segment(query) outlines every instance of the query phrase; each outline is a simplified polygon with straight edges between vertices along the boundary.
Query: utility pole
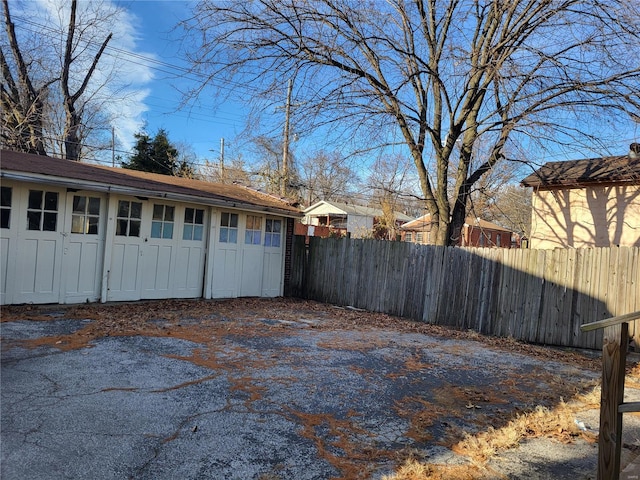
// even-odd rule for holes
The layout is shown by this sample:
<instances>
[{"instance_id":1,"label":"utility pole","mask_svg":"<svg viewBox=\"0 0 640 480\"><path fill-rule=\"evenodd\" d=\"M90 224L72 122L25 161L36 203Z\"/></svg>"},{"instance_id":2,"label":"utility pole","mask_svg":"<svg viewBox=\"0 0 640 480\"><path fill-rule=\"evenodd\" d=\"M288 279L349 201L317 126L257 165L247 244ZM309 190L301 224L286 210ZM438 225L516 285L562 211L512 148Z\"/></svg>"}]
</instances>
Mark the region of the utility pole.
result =
<instances>
[{"instance_id":1,"label":"utility pole","mask_svg":"<svg viewBox=\"0 0 640 480\"><path fill-rule=\"evenodd\" d=\"M112 167L115 167L115 127L112 126L111 131L111 138L112 156Z\"/></svg>"},{"instance_id":2,"label":"utility pole","mask_svg":"<svg viewBox=\"0 0 640 480\"><path fill-rule=\"evenodd\" d=\"M220 152L219 171L220 177L222 182L224 182L225 173L224 172L224 138L221 138L220 145Z\"/></svg>"},{"instance_id":3,"label":"utility pole","mask_svg":"<svg viewBox=\"0 0 640 480\"><path fill-rule=\"evenodd\" d=\"M280 190L281 196L285 197L288 191L289 175L288 171L289 169L288 161L289 153L289 135L290 113L292 89L292 79L289 79L288 84L287 97L285 109L285 120L283 138L283 149L282 170L280 186Z\"/></svg>"}]
</instances>

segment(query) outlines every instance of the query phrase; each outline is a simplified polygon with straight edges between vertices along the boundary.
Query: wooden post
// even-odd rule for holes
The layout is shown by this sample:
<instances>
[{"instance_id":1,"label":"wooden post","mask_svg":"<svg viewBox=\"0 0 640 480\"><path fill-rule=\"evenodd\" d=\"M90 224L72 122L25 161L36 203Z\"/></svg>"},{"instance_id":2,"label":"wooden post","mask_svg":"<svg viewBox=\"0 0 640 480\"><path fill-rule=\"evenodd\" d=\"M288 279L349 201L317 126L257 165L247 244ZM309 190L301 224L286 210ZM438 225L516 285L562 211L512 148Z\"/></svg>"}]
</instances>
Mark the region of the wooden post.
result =
<instances>
[{"instance_id":1,"label":"wooden post","mask_svg":"<svg viewBox=\"0 0 640 480\"><path fill-rule=\"evenodd\" d=\"M628 322L607 326L603 329L603 366L599 439L598 480L618 480L620 473L620 462L622 443L622 414L618 408L623 402L626 359L626 354L628 343Z\"/></svg>"}]
</instances>

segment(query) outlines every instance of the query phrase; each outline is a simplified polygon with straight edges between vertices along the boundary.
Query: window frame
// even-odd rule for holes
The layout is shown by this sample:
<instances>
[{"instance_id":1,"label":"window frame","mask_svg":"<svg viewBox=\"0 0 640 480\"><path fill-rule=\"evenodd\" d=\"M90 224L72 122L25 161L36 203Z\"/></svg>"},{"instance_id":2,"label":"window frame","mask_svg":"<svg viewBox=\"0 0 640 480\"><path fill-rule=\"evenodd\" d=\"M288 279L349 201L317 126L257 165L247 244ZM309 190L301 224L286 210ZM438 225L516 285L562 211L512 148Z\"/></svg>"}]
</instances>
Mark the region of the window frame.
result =
<instances>
[{"instance_id":1,"label":"window frame","mask_svg":"<svg viewBox=\"0 0 640 480\"><path fill-rule=\"evenodd\" d=\"M265 224L265 232L264 247L271 248L282 248L283 233L282 231L284 223L282 219L274 218L267 218ZM276 221L279 226L278 230L275 232L274 228ZM274 244L274 239L277 239L277 245Z\"/></svg>"},{"instance_id":2,"label":"window frame","mask_svg":"<svg viewBox=\"0 0 640 480\"><path fill-rule=\"evenodd\" d=\"M152 208L152 215L150 237L157 240L172 240L175 227L175 206L161 203L153 203ZM161 208L161 212L157 212L158 208ZM159 219L157 213L160 213Z\"/></svg>"},{"instance_id":3,"label":"window frame","mask_svg":"<svg viewBox=\"0 0 640 480\"><path fill-rule=\"evenodd\" d=\"M248 214L247 213L245 221L245 245L261 245L262 239L262 223L263 217L258 215Z\"/></svg>"},{"instance_id":4,"label":"window frame","mask_svg":"<svg viewBox=\"0 0 640 480\"><path fill-rule=\"evenodd\" d=\"M205 208L185 207L184 216L182 239L188 241L204 241L204 236Z\"/></svg>"},{"instance_id":5,"label":"window frame","mask_svg":"<svg viewBox=\"0 0 640 480\"><path fill-rule=\"evenodd\" d=\"M116 228L115 235L125 237L134 237L139 238L141 237L142 217L143 206L142 202L137 202L133 200L118 200L118 206L116 214ZM133 205L139 206L139 217L131 216L134 212ZM127 209L127 216L121 215L122 211L121 210L124 203L128 204ZM132 226L137 225L137 234L132 234ZM121 225L126 225L123 233L121 229Z\"/></svg>"},{"instance_id":6,"label":"window frame","mask_svg":"<svg viewBox=\"0 0 640 480\"><path fill-rule=\"evenodd\" d=\"M58 228L58 216L60 204L60 193L55 191L29 189L27 203L27 222L26 229L30 231L43 231L56 232ZM39 193L40 196L37 207L33 203L34 198L31 195ZM52 205L46 205L51 202L51 198L55 198L55 210ZM53 220L53 228L49 225Z\"/></svg>"},{"instance_id":7,"label":"window frame","mask_svg":"<svg viewBox=\"0 0 640 480\"><path fill-rule=\"evenodd\" d=\"M13 187L4 185L0 187L0 229L11 229L11 215L13 195ZM4 203L7 199L7 191L8 193L8 203Z\"/></svg>"},{"instance_id":8,"label":"window frame","mask_svg":"<svg viewBox=\"0 0 640 480\"><path fill-rule=\"evenodd\" d=\"M219 230L220 228L218 239L219 243L237 244L239 217L239 213L227 212L220 212Z\"/></svg>"},{"instance_id":9,"label":"window frame","mask_svg":"<svg viewBox=\"0 0 640 480\"><path fill-rule=\"evenodd\" d=\"M87 195L82 195L74 194L72 201L71 225L70 232L75 235L99 235L100 229L100 213L102 201L101 197L94 197ZM81 211L76 208L76 198L80 199L81 198L85 199L84 205ZM97 212L91 208L91 200L98 200ZM81 232L76 227L76 222L81 221Z\"/></svg>"}]
</instances>

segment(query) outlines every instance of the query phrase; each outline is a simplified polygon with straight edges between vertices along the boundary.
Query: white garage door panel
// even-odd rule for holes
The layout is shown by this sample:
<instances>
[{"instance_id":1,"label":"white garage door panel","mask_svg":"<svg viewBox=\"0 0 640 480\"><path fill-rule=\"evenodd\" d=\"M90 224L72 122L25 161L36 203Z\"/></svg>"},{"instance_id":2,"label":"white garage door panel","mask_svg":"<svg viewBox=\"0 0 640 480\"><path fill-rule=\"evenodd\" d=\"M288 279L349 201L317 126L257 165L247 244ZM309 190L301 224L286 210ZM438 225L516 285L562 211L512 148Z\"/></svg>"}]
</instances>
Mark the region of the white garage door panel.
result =
<instances>
[{"instance_id":1,"label":"white garage door panel","mask_svg":"<svg viewBox=\"0 0 640 480\"><path fill-rule=\"evenodd\" d=\"M175 292L177 296L184 297L191 297L195 298L202 296L202 288L204 271L203 252L203 248L193 247L180 247L178 253L175 274Z\"/></svg>"},{"instance_id":2,"label":"white garage door panel","mask_svg":"<svg viewBox=\"0 0 640 480\"><path fill-rule=\"evenodd\" d=\"M27 254L21 257L24 261L22 270L25 274L23 278L22 289L22 293L53 293L55 290L55 270L57 242L54 240L25 240L24 244Z\"/></svg>"},{"instance_id":3,"label":"white garage door panel","mask_svg":"<svg viewBox=\"0 0 640 480\"><path fill-rule=\"evenodd\" d=\"M276 297L281 295L282 271L282 253L279 252L275 253L265 252L264 255L263 274L262 287L262 296L267 297Z\"/></svg>"},{"instance_id":4,"label":"white garage door panel","mask_svg":"<svg viewBox=\"0 0 640 480\"><path fill-rule=\"evenodd\" d=\"M215 298L227 298L237 296L236 289L238 269L236 265L237 250L217 250L214 265L214 279L212 296Z\"/></svg>"},{"instance_id":5,"label":"white garage door panel","mask_svg":"<svg viewBox=\"0 0 640 480\"><path fill-rule=\"evenodd\" d=\"M9 250L13 243L7 238L1 238L0 241L0 304L5 304L7 291L7 281L9 265Z\"/></svg>"},{"instance_id":6,"label":"white garage door panel","mask_svg":"<svg viewBox=\"0 0 640 480\"><path fill-rule=\"evenodd\" d=\"M262 280L262 266L263 248L254 248L243 250L240 296L261 296Z\"/></svg>"},{"instance_id":7,"label":"white garage door panel","mask_svg":"<svg viewBox=\"0 0 640 480\"><path fill-rule=\"evenodd\" d=\"M169 296L168 292L171 288L171 261L173 250L172 246L168 245L146 245L142 259L142 266L143 270L142 274L143 288L142 298L165 298Z\"/></svg>"},{"instance_id":8,"label":"white garage door panel","mask_svg":"<svg viewBox=\"0 0 640 480\"><path fill-rule=\"evenodd\" d=\"M98 298L100 275L99 267L101 260L101 245L97 242L93 243L71 242L65 247L64 266L64 275L65 301L70 303L87 300L94 301Z\"/></svg>"},{"instance_id":9,"label":"white garage door panel","mask_svg":"<svg viewBox=\"0 0 640 480\"><path fill-rule=\"evenodd\" d=\"M112 261L112 267L109 277L109 299L114 300L134 300L139 299L137 266L140 253L140 246L133 244L126 245L122 244L118 244L113 246Z\"/></svg>"}]
</instances>

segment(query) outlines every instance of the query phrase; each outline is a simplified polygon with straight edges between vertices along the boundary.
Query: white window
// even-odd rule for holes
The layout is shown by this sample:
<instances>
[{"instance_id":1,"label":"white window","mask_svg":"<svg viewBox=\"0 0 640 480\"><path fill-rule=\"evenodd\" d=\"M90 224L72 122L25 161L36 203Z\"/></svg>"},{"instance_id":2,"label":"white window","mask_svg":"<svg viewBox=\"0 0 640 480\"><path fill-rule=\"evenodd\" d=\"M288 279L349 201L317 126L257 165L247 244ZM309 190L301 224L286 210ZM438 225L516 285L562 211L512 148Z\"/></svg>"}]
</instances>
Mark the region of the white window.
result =
<instances>
[{"instance_id":1,"label":"white window","mask_svg":"<svg viewBox=\"0 0 640 480\"><path fill-rule=\"evenodd\" d=\"M151 232L151 238L173 239L174 219L175 208L172 206L160 204L154 204L153 208L153 212Z\"/></svg>"},{"instance_id":2,"label":"white window","mask_svg":"<svg viewBox=\"0 0 640 480\"><path fill-rule=\"evenodd\" d=\"M417 232L416 235L416 242L418 243L422 243L423 241L423 233L421 232Z\"/></svg>"},{"instance_id":3,"label":"white window","mask_svg":"<svg viewBox=\"0 0 640 480\"><path fill-rule=\"evenodd\" d=\"M90 197L79 195L74 195L73 202L71 233L76 234L97 235L99 232L100 197Z\"/></svg>"},{"instance_id":4,"label":"white window","mask_svg":"<svg viewBox=\"0 0 640 480\"><path fill-rule=\"evenodd\" d=\"M200 241L203 239L204 223L204 209L186 208L185 210L183 236L183 240L189 240Z\"/></svg>"},{"instance_id":5,"label":"white window","mask_svg":"<svg viewBox=\"0 0 640 480\"><path fill-rule=\"evenodd\" d=\"M139 237L141 225L142 203L129 201L120 200L118 204L118 208L116 226L116 235L121 236Z\"/></svg>"},{"instance_id":6,"label":"white window","mask_svg":"<svg viewBox=\"0 0 640 480\"><path fill-rule=\"evenodd\" d=\"M0 228L5 229L10 228L10 219L12 199L12 188L3 186L0 189Z\"/></svg>"},{"instance_id":7,"label":"white window","mask_svg":"<svg viewBox=\"0 0 640 480\"><path fill-rule=\"evenodd\" d=\"M238 225L238 214L232 213L223 212L221 215L220 226L219 241L222 243L237 243Z\"/></svg>"},{"instance_id":8,"label":"white window","mask_svg":"<svg viewBox=\"0 0 640 480\"><path fill-rule=\"evenodd\" d=\"M247 215L246 219L245 240L245 244L260 245L261 241L262 225L262 217L258 216L251 215Z\"/></svg>"},{"instance_id":9,"label":"white window","mask_svg":"<svg viewBox=\"0 0 640 480\"><path fill-rule=\"evenodd\" d=\"M56 231L57 225L58 197L60 195L56 192L51 192L36 190L29 190L27 217L27 230Z\"/></svg>"},{"instance_id":10,"label":"white window","mask_svg":"<svg viewBox=\"0 0 640 480\"><path fill-rule=\"evenodd\" d=\"M405 241L408 242L412 242L412 232L407 232L405 235Z\"/></svg>"},{"instance_id":11,"label":"white window","mask_svg":"<svg viewBox=\"0 0 640 480\"><path fill-rule=\"evenodd\" d=\"M265 241L264 246L269 247L280 247L281 243L281 234L282 221L274 219L266 219Z\"/></svg>"}]
</instances>

